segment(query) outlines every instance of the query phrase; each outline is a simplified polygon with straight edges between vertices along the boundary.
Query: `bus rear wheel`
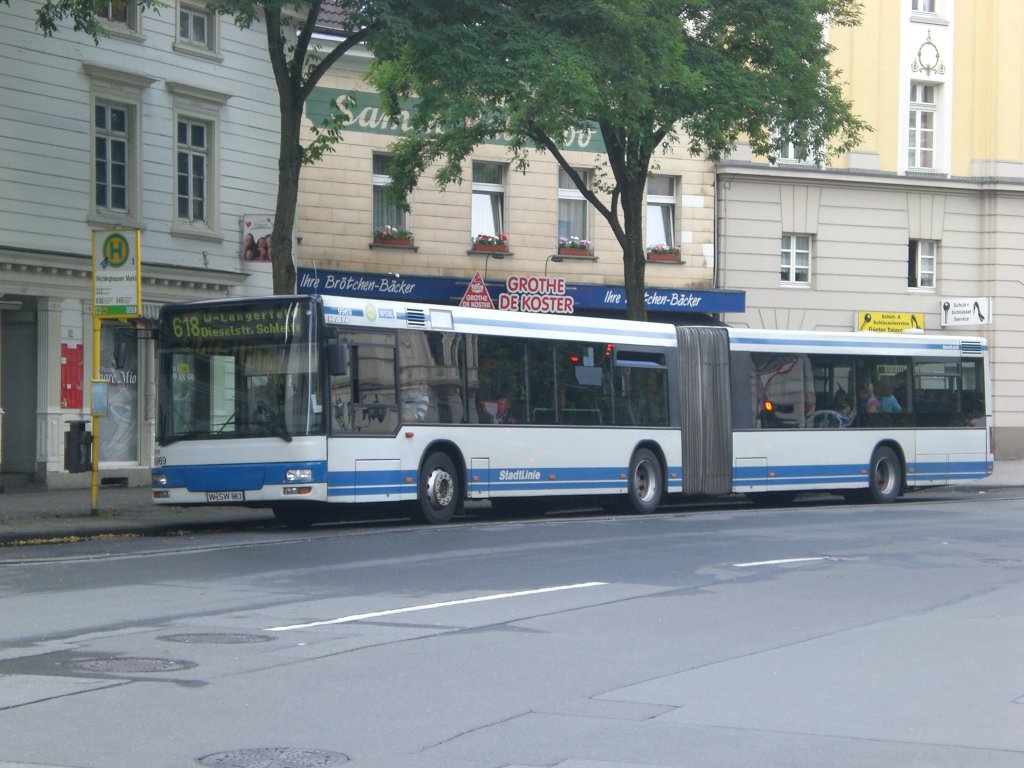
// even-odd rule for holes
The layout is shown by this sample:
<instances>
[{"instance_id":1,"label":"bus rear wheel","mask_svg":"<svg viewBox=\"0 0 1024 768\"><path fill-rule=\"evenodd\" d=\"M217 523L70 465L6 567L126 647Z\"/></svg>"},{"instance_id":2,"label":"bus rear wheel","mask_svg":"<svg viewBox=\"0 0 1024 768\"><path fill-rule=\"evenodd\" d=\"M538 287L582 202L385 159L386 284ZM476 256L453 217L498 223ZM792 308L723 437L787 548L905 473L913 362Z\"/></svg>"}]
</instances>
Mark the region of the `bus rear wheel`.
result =
<instances>
[{"instance_id":1,"label":"bus rear wheel","mask_svg":"<svg viewBox=\"0 0 1024 768\"><path fill-rule=\"evenodd\" d=\"M640 514L647 514L655 511L661 503L664 490L664 473L660 462L653 452L645 448L641 448L634 453L629 468L627 497L625 502L626 510Z\"/></svg>"},{"instance_id":2,"label":"bus rear wheel","mask_svg":"<svg viewBox=\"0 0 1024 768\"><path fill-rule=\"evenodd\" d=\"M428 455L421 468L417 494L418 513L416 517L429 524L442 524L448 522L456 512L460 510L462 505L462 490L455 463L447 453L438 451Z\"/></svg>"},{"instance_id":3,"label":"bus rear wheel","mask_svg":"<svg viewBox=\"0 0 1024 768\"><path fill-rule=\"evenodd\" d=\"M886 446L880 446L875 451L872 456L869 468L869 483L865 496L868 501L878 504L890 503L896 500L902 491L903 476L902 463L894 450Z\"/></svg>"}]
</instances>

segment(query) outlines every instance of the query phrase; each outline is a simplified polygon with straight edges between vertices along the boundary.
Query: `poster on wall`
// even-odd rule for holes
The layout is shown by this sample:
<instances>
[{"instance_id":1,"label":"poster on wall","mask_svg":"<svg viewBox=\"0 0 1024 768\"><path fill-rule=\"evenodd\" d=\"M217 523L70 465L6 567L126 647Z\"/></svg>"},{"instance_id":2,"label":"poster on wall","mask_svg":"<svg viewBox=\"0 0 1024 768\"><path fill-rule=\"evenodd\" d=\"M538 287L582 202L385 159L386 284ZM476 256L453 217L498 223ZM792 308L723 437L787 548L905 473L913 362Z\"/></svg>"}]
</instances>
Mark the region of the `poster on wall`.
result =
<instances>
[{"instance_id":1,"label":"poster on wall","mask_svg":"<svg viewBox=\"0 0 1024 768\"><path fill-rule=\"evenodd\" d=\"M244 214L242 221L242 236L241 253L244 261L270 262L272 258L271 245L271 236L274 224L274 216L266 214Z\"/></svg>"},{"instance_id":2,"label":"poster on wall","mask_svg":"<svg viewBox=\"0 0 1024 768\"><path fill-rule=\"evenodd\" d=\"M139 404L138 373L138 343L134 335L119 323L104 323L101 328L100 351L100 378L108 382L107 416L102 420L99 438L99 457L101 461L118 462L138 462Z\"/></svg>"},{"instance_id":3,"label":"poster on wall","mask_svg":"<svg viewBox=\"0 0 1024 768\"><path fill-rule=\"evenodd\" d=\"M61 342L61 407L67 409L81 409L83 405L84 358L82 346L77 342Z\"/></svg>"}]
</instances>

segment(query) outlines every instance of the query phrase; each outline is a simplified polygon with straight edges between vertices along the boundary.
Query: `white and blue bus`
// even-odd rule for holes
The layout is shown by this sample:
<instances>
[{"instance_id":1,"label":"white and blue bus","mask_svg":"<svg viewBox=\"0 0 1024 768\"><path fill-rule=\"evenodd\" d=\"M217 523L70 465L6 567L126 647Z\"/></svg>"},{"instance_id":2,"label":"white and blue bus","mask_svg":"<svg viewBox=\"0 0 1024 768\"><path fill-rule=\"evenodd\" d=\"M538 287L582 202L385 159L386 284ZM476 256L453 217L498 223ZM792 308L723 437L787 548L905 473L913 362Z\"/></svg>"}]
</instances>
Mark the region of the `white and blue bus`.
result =
<instances>
[{"instance_id":1,"label":"white and blue bus","mask_svg":"<svg viewBox=\"0 0 1024 768\"><path fill-rule=\"evenodd\" d=\"M955 483L990 475L993 464L987 343L979 338L915 334L768 331L534 314L327 296L304 295L185 303L162 308L158 340L158 443L152 476L154 501L165 504L224 504L269 507L286 525L305 526L350 503L402 503L426 523L445 523L469 500L489 500L497 507L589 496L637 512L653 511L668 497L742 493L759 502L786 502L802 491L833 491L885 504L911 489Z\"/></svg>"}]
</instances>

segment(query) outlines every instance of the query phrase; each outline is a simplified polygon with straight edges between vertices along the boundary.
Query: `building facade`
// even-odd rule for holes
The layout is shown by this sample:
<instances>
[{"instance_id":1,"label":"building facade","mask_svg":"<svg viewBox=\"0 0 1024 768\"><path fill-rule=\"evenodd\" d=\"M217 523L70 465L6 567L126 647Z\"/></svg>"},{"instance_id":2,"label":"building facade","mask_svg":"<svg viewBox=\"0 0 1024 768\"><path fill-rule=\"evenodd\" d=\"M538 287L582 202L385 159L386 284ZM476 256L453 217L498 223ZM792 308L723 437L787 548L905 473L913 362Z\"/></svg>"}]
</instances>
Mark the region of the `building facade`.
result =
<instances>
[{"instance_id":1,"label":"building facade","mask_svg":"<svg viewBox=\"0 0 1024 768\"><path fill-rule=\"evenodd\" d=\"M300 292L338 293L448 303L471 301L502 308L626 316L622 252L608 227L550 154L533 152L527 172L518 172L510 162L505 144L499 141L479 147L463 167L463 182L440 189L429 170L410 197L411 212L403 213L384 198L389 145L406 130L404 120L388 121L364 77L368 56L352 52L321 83L307 105L307 116L314 125L326 118L332 101L343 105L347 123L343 141L317 165L302 169L297 237ZM652 319L742 311L742 294L714 287L714 167L681 149L661 157L649 180L647 207L647 308ZM592 183L604 171L600 134L586 132L566 136L566 151L574 168Z\"/></svg>"},{"instance_id":2,"label":"building facade","mask_svg":"<svg viewBox=\"0 0 1024 768\"><path fill-rule=\"evenodd\" d=\"M833 30L831 38L854 108L873 128L859 147L825 169L783 158L773 165L740 149L716 168L716 283L746 292L746 312L726 314L726 323L757 328L898 330L918 326L929 332L983 336L991 344L996 458L1021 458L1024 454L1024 293L1024 104L1019 80L1024 61L1017 31L1024 20L1024 5L985 0L866 0L861 27Z\"/></svg>"},{"instance_id":3,"label":"building facade","mask_svg":"<svg viewBox=\"0 0 1024 768\"><path fill-rule=\"evenodd\" d=\"M109 381L108 415L100 420L98 449L102 479L147 483L153 443L153 320L160 304L179 300L268 293L271 289L270 264L242 254L242 234L248 220L252 232L272 214L276 198L278 130L276 88L268 65L262 28L243 31L190 0L173 0L162 13L141 12L130 4L110 3L104 23L108 32L98 43L64 25L49 39L34 27L39 2L25 0L0 6L0 58L5 76L0 83L0 296L0 483L29 479L55 486L88 484L89 476L64 472L64 448L68 422L90 419L90 381ZM99 370L94 370L93 318L104 284L94 300L93 281L113 274L120 257L97 252L112 234L141 263L141 317L101 321Z\"/></svg>"}]
</instances>

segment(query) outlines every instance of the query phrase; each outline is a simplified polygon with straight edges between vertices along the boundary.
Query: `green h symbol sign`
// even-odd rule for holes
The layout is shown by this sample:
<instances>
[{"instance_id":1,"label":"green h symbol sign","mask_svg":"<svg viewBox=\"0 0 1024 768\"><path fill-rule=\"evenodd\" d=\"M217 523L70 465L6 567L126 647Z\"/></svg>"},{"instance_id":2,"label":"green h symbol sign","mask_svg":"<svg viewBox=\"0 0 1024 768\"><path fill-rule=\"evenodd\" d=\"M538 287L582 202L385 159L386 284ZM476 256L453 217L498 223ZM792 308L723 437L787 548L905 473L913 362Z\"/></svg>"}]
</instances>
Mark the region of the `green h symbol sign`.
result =
<instances>
[{"instance_id":1,"label":"green h symbol sign","mask_svg":"<svg viewBox=\"0 0 1024 768\"><path fill-rule=\"evenodd\" d=\"M116 268L122 266L128 261L129 255L129 246L125 237L120 234L116 233L107 237L103 244L103 262L104 266L109 265Z\"/></svg>"}]
</instances>

